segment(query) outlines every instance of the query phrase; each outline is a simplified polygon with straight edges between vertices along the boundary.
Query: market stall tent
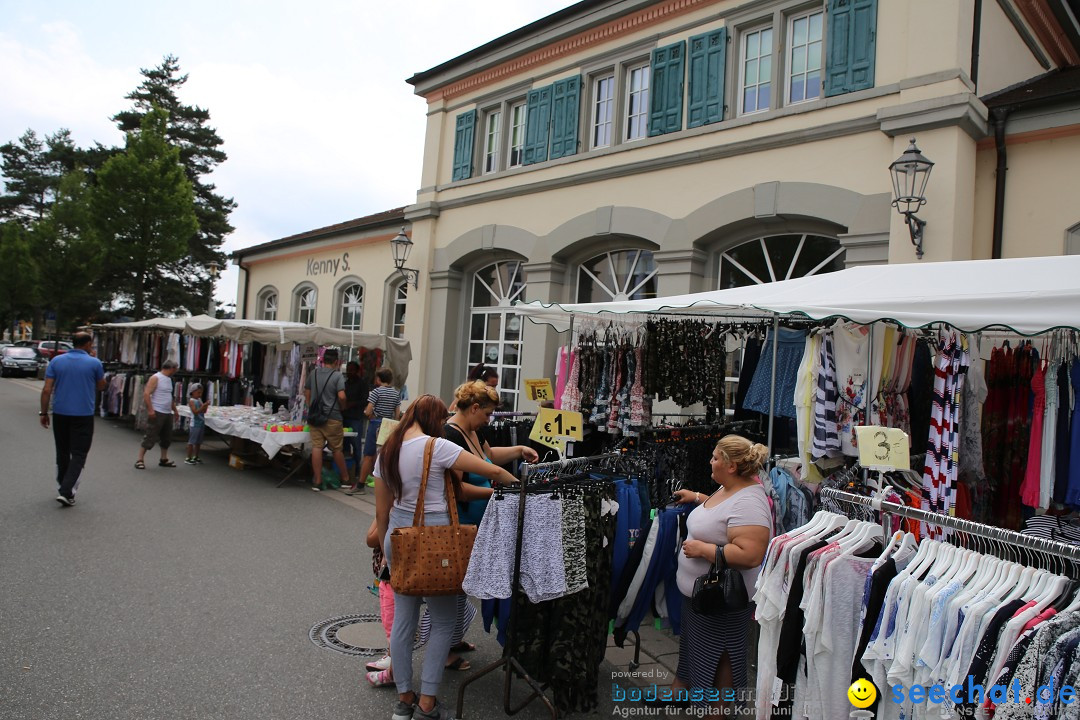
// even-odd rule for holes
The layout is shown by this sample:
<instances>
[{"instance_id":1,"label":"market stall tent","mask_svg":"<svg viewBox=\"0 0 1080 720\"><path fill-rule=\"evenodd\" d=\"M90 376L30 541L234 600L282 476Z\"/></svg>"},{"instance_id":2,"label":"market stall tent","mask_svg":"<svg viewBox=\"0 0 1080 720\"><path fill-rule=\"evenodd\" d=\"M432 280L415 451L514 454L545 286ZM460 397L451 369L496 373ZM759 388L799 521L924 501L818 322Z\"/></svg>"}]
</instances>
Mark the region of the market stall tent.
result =
<instances>
[{"instance_id":1,"label":"market stall tent","mask_svg":"<svg viewBox=\"0 0 1080 720\"><path fill-rule=\"evenodd\" d=\"M347 347L360 347L383 350L387 364L394 372L395 384L404 382L408 374L408 367L412 357L409 341L378 334L364 333L301 323L257 320L222 320L203 315L184 318L161 318L125 323L110 323L92 326L96 328L112 330L157 330L180 333L197 337L218 337L242 343L257 342L265 344L306 343Z\"/></svg>"},{"instance_id":2,"label":"market stall tent","mask_svg":"<svg viewBox=\"0 0 1080 720\"><path fill-rule=\"evenodd\" d=\"M818 320L837 317L867 324L886 319L914 329L944 323L967 332L1002 327L1024 335L1035 335L1059 328L1080 330L1080 256L1045 257L860 266L831 273L715 291L632 301L578 304L517 303L514 309L534 321L566 329L571 315L634 314L707 314L743 316L800 316Z\"/></svg>"}]
</instances>

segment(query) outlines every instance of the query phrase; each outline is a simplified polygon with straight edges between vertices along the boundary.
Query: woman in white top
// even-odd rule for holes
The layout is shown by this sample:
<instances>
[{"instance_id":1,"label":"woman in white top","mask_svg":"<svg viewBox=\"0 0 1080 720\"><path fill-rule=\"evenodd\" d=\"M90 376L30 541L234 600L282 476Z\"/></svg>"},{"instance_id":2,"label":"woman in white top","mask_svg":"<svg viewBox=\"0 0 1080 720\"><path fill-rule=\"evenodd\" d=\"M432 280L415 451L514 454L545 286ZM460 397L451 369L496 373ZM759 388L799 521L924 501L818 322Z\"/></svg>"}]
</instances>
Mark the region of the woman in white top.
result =
<instances>
[{"instance_id":1,"label":"woman in white top","mask_svg":"<svg viewBox=\"0 0 1080 720\"><path fill-rule=\"evenodd\" d=\"M689 490L678 490L675 497L679 503L700 503L687 517L688 538L683 544L676 578L680 592L684 596L679 661L673 689L689 688L689 700L697 704L708 703L726 713L742 700L741 691L746 685L747 631L752 620L752 607L716 615L703 615L694 611L690 600L696 579L708 571L719 552L728 566L741 571L748 593L752 591L772 533L772 516L766 492L756 478L768 454L767 448L736 435L728 435L718 442L711 459L712 478L720 487L709 496Z\"/></svg>"},{"instance_id":2,"label":"woman in white top","mask_svg":"<svg viewBox=\"0 0 1080 720\"><path fill-rule=\"evenodd\" d=\"M376 482L376 519L380 541L389 567L394 564L389 537L394 528L412 525L421 483L425 447L431 436L436 438L424 500L425 525L448 525L449 516L443 478L447 468L477 474L501 484L516 483L516 478L501 467L484 461L442 437L448 410L440 398L425 394L412 403L381 449L374 471ZM394 594L395 612L390 645L394 679L400 698L394 710L393 720L443 719L450 716L438 705L436 697L451 644L457 612L458 597L453 595L426 598L431 620L431 630L423 662L419 695L413 690L412 653L422 597ZM484 489L455 482L455 492L460 500L481 499Z\"/></svg>"}]
</instances>

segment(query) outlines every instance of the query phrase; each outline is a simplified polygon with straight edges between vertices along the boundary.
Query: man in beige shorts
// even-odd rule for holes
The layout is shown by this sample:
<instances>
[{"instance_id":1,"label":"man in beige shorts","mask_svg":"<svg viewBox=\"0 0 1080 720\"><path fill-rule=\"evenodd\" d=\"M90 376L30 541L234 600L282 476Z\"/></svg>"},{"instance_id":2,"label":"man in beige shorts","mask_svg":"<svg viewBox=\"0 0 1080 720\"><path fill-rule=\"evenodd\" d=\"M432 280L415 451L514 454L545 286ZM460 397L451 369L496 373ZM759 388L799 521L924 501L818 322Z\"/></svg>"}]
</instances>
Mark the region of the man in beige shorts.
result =
<instances>
[{"instance_id":1,"label":"man in beige shorts","mask_svg":"<svg viewBox=\"0 0 1080 720\"><path fill-rule=\"evenodd\" d=\"M324 445L328 446L333 454L334 462L342 479L348 478L343 450L344 430L342 411L346 399L344 378L339 371L340 361L338 351L332 348L325 351L321 368L315 367L311 373L304 391L305 399L310 409L314 401L329 409L327 422L320 426L314 426L309 423L309 432L312 445L311 461L313 473L312 490L320 492Z\"/></svg>"}]
</instances>

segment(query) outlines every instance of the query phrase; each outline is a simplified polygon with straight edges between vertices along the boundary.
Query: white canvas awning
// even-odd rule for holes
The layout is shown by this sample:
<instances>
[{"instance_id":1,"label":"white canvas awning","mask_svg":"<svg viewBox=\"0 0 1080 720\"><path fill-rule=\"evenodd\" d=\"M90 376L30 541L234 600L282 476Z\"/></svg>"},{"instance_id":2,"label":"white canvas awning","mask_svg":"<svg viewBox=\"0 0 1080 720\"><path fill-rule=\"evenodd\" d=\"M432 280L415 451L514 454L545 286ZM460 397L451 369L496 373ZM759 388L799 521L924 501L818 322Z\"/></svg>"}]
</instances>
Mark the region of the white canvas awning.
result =
<instances>
[{"instance_id":1,"label":"white canvas awning","mask_svg":"<svg viewBox=\"0 0 1080 720\"><path fill-rule=\"evenodd\" d=\"M200 337L218 337L242 343L255 342L266 344L299 343L311 343L322 346L361 347L381 350L385 353L386 363L394 373L396 385L399 380L403 384L408 374L408 367L412 357L408 340L393 338L379 334L364 333L301 323L253 320L221 320L204 315L185 318L159 318L127 323L110 323L92 326L96 328L116 330L159 330L179 333Z\"/></svg>"},{"instance_id":2,"label":"white canvas awning","mask_svg":"<svg viewBox=\"0 0 1080 720\"><path fill-rule=\"evenodd\" d=\"M633 301L581 304L518 303L514 310L537 322L548 323L561 330L568 326L570 315L593 316L607 314L714 314L718 316L769 316L774 314L822 319L839 317L862 323L890 320L914 328L946 323L968 333L989 328L1008 328L1023 335L1034 335L1058 328L1080 329L1080 256L1047 257L862 266L825 274L725 290Z\"/></svg>"}]
</instances>

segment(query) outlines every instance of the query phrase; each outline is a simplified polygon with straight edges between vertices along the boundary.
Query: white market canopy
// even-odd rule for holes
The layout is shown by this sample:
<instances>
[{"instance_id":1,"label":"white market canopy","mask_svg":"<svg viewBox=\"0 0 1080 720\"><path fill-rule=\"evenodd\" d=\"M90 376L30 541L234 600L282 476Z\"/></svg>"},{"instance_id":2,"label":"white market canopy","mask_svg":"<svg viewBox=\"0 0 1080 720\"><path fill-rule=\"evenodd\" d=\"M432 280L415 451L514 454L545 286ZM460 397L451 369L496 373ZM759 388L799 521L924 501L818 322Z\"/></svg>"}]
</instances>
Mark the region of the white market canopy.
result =
<instances>
[{"instance_id":1,"label":"white market canopy","mask_svg":"<svg viewBox=\"0 0 1080 720\"><path fill-rule=\"evenodd\" d=\"M385 353L386 363L394 372L396 385L399 378L402 385L408 374L408 367L412 357L408 340L393 338L379 334L373 334L300 323L256 320L220 320L204 314L185 318L159 318L126 323L111 323L96 325L92 327L110 330L157 330L181 333L191 336L223 338L241 343L256 342L265 344L310 343L321 346L361 347L381 350Z\"/></svg>"},{"instance_id":2,"label":"white market canopy","mask_svg":"<svg viewBox=\"0 0 1080 720\"><path fill-rule=\"evenodd\" d=\"M641 300L580 304L545 304L538 301L516 304L514 310L537 322L566 330L571 315L638 314L746 316L800 316L817 320L838 317L865 324L887 319L915 329L944 322L966 332L1005 327L1023 335L1034 335L1058 328L1080 329L1080 255L1026 258L860 266L830 273L730 289Z\"/></svg>"}]
</instances>

